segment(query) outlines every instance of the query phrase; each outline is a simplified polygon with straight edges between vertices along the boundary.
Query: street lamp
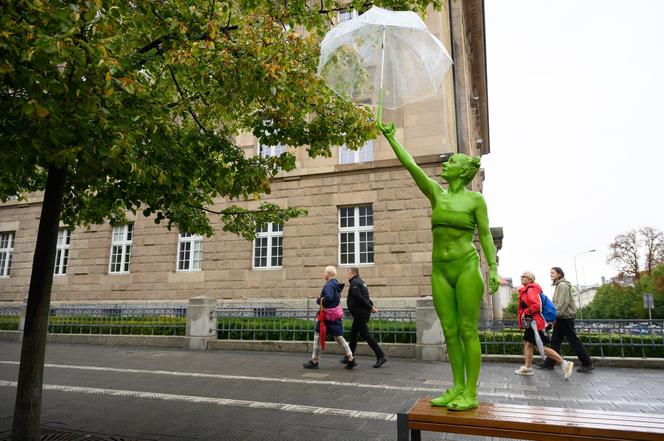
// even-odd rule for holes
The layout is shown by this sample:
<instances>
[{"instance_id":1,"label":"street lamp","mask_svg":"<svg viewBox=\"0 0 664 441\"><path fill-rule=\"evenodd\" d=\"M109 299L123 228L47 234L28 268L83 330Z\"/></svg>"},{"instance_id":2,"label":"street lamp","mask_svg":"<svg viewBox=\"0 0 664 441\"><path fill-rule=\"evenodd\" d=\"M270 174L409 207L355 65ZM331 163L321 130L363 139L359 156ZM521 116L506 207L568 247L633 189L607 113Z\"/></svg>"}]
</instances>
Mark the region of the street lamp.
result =
<instances>
[{"instance_id":1,"label":"street lamp","mask_svg":"<svg viewBox=\"0 0 664 441\"><path fill-rule=\"evenodd\" d=\"M576 283L577 295L579 307L580 319L583 320L582 312L582 308L581 295L579 287L578 278L577 264L576 261L577 257L583 254L595 252L596 250L597 249L592 249L590 250L584 251L577 253L574 257L574 264Z\"/></svg>"}]
</instances>

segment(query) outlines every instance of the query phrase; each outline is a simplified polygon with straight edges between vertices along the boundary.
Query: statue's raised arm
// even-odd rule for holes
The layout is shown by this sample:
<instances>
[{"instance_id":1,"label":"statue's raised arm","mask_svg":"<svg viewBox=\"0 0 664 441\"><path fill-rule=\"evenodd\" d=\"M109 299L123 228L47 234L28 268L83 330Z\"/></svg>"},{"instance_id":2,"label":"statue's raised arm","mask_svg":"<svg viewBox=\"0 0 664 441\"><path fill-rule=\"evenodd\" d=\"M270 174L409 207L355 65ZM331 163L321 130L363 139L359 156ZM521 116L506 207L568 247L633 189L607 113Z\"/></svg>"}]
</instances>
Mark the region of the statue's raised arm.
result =
<instances>
[{"instance_id":1,"label":"statue's raised arm","mask_svg":"<svg viewBox=\"0 0 664 441\"><path fill-rule=\"evenodd\" d=\"M414 179L418 187L427 197L433 204L433 198L436 191L441 191L442 189L438 183L427 175L417 164L411 155L396 139L395 135L396 129L394 123L390 123L383 125L379 119L377 125L389 143L399 160L410 173Z\"/></svg>"}]
</instances>

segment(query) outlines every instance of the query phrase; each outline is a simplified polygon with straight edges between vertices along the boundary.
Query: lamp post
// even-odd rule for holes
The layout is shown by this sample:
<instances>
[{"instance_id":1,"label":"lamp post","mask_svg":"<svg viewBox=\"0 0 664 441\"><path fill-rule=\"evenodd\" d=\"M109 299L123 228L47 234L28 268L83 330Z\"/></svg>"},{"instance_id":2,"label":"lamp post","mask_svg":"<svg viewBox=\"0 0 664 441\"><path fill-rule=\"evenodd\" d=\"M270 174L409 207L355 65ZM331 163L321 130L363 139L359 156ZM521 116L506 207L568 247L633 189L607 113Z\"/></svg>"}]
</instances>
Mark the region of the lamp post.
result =
<instances>
[{"instance_id":1,"label":"lamp post","mask_svg":"<svg viewBox=\"0 0 664 441\"><path fill-rule=\"evenodd\" d=\"M578 280L578 276L577 265L576 260L578 256L588 253L591 253L596 251L596 249L592 249L590 250L584 251L577 253L574 257L574 264L576 283L577 295L579 307L580 319L583 320L582 311L581 293L580 292Z\"/></svg>"}]
</instances>

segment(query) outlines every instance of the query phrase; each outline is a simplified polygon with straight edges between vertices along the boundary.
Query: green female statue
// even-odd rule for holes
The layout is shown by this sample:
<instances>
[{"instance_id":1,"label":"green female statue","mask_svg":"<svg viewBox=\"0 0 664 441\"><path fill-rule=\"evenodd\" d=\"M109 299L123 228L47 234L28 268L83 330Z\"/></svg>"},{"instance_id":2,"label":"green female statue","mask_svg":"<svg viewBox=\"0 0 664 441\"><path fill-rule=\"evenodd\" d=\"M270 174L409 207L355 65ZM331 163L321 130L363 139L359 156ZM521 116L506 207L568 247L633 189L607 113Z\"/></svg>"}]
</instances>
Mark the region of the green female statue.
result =
<instances>
[{"instance_id":1,"label":"green female statue","mask_svg":"<svg viewBox=\"0 0 664 441\"><path fill-rule=\"evenodd\" d=\"M460 411L477 408L477 384L480 370L481 350L478 333L478 324L484 285L479 266L479 257L473 242L475 228L477 228L481 246L489 266L489 287L492 294L498 289L499 281L493 240L490 232L486 202L481 194L465 189L480 168L480 160L463 154L455 154L442 164L441 176L448 184L447 190L425 173L416 163L410 154L395 138L395 127L393 123L382 125L379 107L378 125L400 161L411 174L419 188L430 201L432 206L432 226L433 240L432 263L432 293L434 306L442 326L453 375L453 386L432 400L432 405Z\"/></svg>"}]
</instances>

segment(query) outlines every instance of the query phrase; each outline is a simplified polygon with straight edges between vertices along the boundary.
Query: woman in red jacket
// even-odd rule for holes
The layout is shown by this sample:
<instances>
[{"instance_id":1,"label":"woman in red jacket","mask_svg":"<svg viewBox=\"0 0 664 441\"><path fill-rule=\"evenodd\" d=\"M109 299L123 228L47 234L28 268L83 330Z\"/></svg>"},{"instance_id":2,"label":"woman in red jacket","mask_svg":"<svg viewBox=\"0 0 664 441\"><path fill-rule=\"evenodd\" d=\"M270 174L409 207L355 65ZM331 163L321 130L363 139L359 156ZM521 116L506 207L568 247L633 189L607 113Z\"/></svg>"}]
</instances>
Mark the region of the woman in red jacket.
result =
<instances>
[{"instance_id":1,"label":"woman in red jacket","mask_svg":"<svg viewBox=\"0 0 664 441\"><path fill-rule=\"evenodd\" d=\"M533 372L532 368L533 348L536 344L536 337L531 322L535 323L539 337L545 346L544 351L547 356L558 364L562 366L564 379L568 379L573 372L573 363L565 360L556 352L552 349L546 346L550 343L548 336L542 331L548 326L541 313L542 308L541 303L540 294L543 290L535 281L535 277L532 272L526 271L521 277L522 287L518 289L519 294L518 301L518 321L520 329L525 329L524 336L524 350L525 364L514 372L519 375L532 376Z\"/></svg>"}]
</instances>

